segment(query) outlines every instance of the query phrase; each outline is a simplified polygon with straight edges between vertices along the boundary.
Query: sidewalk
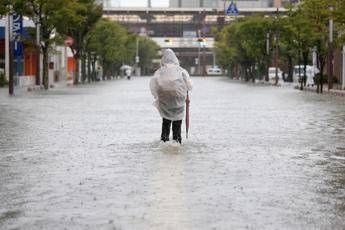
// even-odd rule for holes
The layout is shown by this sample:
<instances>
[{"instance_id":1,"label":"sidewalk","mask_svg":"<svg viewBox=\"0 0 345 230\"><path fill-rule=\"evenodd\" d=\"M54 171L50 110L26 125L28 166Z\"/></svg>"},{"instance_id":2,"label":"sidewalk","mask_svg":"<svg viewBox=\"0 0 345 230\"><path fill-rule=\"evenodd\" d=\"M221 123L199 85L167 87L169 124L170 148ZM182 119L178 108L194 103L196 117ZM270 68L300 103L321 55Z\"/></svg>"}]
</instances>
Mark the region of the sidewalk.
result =
<instances>
[{"instance_id":1,"label":"sidewalk","mask_svg":"<svg viewBox=\"0 0 345 230\"><path fill-rule=\"evenodd\" d=\"M328 86L326 85L324 85L323 90L323 94L331 95L336 96L340 96L345 97L345 90L334 89L328 90ZM314 87L307 87L303 88L303 91L314 92L316 93L316 86L312 86ZM299 90L299 86L297 85L293 87L296 89Z\"/></svg>"}]
</instances>

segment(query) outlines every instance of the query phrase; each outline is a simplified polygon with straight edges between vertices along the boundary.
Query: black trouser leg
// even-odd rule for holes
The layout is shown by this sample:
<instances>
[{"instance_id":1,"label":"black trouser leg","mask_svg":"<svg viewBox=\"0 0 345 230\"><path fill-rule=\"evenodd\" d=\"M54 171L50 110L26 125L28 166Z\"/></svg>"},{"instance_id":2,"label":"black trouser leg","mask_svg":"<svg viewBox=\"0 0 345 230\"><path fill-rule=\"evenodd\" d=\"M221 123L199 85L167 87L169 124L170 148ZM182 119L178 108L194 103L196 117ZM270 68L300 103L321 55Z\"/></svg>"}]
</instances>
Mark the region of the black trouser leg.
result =
<instances>
[{"instance_id":1,"label":"black trouser leg","mask_svg":"<svg viewBox=\"0 0 345 230\"><path fill-rule=\"evenodd\" d=\"M172 124L173 136L173 140L177 141L177 142L181 143L182 140L181 133L182 120L178 120L180 121L173 121Z\"/></svg>"},{"instance_id":2,"label":"black trouser leg","mask_svg":"<svg viewBox=\"0 0 345 230\"><path fill-rule=\"evenodd\" d=\"M165 142L168 141L169 141L170 130L171 124L171 120L170 120L163 118L162 127L161 140Z\"/></svg>"}]
</instances>

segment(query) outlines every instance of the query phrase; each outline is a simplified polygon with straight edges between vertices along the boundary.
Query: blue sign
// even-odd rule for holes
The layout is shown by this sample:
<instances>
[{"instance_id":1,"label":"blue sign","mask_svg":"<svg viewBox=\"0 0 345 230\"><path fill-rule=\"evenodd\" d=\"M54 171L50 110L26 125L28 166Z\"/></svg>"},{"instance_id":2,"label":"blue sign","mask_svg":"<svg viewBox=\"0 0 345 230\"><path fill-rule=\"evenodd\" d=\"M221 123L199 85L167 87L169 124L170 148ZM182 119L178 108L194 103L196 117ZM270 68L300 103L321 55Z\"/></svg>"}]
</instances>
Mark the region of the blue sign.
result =
<instances>
[{"instance_id":1,"label":"blue sign","mask_svg":"<svg viewBox=\"0 0 345 230\"><path fill-rule=\"evenodd\" d=\"M23 33L23 17L20 15L15 13L13 14L12 15L12 20L13 24L12 29L13 38L15 39L14 46L14 55L17 59L17 57L22 57L23 55L23 43L19 41L19 39L22 35Z\"/></svg>"},{"instance_id":2,"label":"blue sign","mask_svg":"<svg viewBox=\"0 0 345 230\"><path fill-rule=\"evenodd\" d=\"M230 16L236 16L240 13L239 12L236 5L233 0L231 0L231 2L226 12L227 15Z\"/></svg>"},{"instance_id":3,"label":"blue sign","mask_svg":"<svg viewBox=\"0 0 345 230\"><path fill-rule=\"evenodd\" d=\"M22 42L20 40L23 34L23 19L22 15L21 15L14 13L10 16L12 16L12 39L14 39L13 48L13 53L15 61L15 69L16 75L21 75L23 71L23 66L24 46Z\"/></svg>"}]
</instances>

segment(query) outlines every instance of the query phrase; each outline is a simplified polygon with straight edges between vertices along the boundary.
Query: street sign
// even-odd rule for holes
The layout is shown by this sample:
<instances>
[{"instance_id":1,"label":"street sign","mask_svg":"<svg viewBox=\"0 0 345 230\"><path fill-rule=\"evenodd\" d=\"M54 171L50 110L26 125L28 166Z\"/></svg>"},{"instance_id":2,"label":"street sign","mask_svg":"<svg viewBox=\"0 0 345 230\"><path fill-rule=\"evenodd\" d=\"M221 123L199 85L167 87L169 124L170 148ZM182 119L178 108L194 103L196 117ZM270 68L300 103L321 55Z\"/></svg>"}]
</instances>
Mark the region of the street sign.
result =
<instances>
[{"instance_id":1,"label":"street sign","mask_svg":"<svg viewBox=\"0 0 345 230\"><path fill-rule=\"evenodd\" d=\"M139 61L139 56L136 56L135 59L136 63L138 64L140 60Z\"/></svg>"},{"instance_id":2,"label":"street sign","mask_svg":"<svg viewBox=\"0 0 345 230\"><path fill-rule=\"evenodd\" d=\"M13 20L12 29L13 38L11 39L14 39L14 56L15 58L19 58L23 56L23 44L24 43L20 42L20 37L23 33L23 19L21 15L14 13L12 15Z\"/></svg>"},{"instance_id":3,"label":"street sign","mask_svg":"<svg viewBox=\"0 0 345 230\"><path fill-rule=\"evenodd\" d=\"M236 16L240 13L239 12L236 5L233 0L231 0L231 2L226 12L227 15L230 16Z\"/></svg>"}]
</instances>

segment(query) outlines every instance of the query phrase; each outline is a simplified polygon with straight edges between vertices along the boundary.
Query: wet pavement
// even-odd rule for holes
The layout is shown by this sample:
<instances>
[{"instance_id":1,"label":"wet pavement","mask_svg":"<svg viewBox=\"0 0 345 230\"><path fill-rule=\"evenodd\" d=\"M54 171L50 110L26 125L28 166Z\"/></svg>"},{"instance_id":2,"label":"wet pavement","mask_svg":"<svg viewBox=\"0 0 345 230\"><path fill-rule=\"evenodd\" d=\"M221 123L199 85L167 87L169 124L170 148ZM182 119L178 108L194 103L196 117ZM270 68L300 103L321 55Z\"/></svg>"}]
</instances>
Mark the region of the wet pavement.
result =
<instances>
[{"instance_id":1,"label":"wet pavement","mask_svg":"<svg viewBox=\"0 0 345 230\"><path fill-rule=\"evenodd\" d=\"M70 88L56 88L48 92L32 92L9 98L3 90L0 94L0 229L214 229L345 229L345 102L343 98L324 96L297 91L287 87L273 87L241 84L221 78L193 78L195 87L191 98L191 114L190 139L184 141L180 147L170 143L161 145L159 140L161 121L153 106L148 84L150 78L135 78L130 81L122 80Z\"/></svg>"}]
</instances>

